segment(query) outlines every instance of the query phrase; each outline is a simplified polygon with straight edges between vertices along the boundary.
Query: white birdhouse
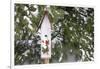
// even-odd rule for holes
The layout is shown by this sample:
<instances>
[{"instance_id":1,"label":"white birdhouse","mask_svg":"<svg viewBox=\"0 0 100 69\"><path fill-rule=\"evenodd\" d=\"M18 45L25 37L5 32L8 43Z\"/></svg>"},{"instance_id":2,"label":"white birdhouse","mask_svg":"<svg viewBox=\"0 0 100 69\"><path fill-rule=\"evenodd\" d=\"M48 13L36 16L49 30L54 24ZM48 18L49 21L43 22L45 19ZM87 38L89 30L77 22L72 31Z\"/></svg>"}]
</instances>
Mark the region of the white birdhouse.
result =
<instances>
[{"instance_id":1,"label":"white birdhouse","mask_svg":"<svg viewBox=\"0 0 100 69\"><path fill-rule=\"evenodd\" d=\"M45 11L41 24L40 30L41 34L40 33L41 41L41 58L43 59L47 58L51 58L51 24L48 17L48 11Z\"/></svg>"}]
</instances>

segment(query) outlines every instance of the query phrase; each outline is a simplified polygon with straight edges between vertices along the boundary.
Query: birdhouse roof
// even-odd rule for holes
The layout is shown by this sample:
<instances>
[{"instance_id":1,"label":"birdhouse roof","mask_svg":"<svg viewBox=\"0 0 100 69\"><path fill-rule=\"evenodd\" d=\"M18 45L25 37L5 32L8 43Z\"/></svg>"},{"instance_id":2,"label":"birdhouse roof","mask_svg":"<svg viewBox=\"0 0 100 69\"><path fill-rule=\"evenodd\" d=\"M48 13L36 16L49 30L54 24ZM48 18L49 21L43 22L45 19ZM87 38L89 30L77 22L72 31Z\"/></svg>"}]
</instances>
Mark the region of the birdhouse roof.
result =
<instances>
[{"instance_id":1,"label":"birdhouse roof","mask_svg":"<svg viewBox=\"0 0 100 69\"><path fill-rule=\"evenodd\" d=\"M39 28L41 28L42 23L45 17L45 15L47 15L50 22L51 24L51 21L49 13L47 10L45 10L42 17L41 16L40 22L37 29L38 32Z\"/></svg>"}]
</instances>

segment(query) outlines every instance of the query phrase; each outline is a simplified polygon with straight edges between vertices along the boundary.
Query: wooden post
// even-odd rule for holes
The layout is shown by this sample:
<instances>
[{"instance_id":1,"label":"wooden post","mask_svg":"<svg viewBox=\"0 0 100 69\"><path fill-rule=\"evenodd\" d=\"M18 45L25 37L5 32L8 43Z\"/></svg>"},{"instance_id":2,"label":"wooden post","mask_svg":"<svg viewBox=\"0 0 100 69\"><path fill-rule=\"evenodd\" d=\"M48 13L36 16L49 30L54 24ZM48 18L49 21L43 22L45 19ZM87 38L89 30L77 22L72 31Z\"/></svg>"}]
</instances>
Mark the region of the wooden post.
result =
<instances>
[{"instance_id":1,"label":"wooden post","mask_svg":"<svg viewBox=\"0 0 100 69\"><path fill-rule=\"evenodd\" d=\"M41 64L49 64L49 58L43 58L45 59L41 59Z\"/></svg>"},{"instance_id":2,"label":"wooden post","mask_svg":"<svg viewBox=\"0 0 100 69\"><path fill-rule=\"evenodd\" d=\"M49 58L45 58L47 59L44 59L44 64L49 64Z\"/></svg>"}]
</instances>

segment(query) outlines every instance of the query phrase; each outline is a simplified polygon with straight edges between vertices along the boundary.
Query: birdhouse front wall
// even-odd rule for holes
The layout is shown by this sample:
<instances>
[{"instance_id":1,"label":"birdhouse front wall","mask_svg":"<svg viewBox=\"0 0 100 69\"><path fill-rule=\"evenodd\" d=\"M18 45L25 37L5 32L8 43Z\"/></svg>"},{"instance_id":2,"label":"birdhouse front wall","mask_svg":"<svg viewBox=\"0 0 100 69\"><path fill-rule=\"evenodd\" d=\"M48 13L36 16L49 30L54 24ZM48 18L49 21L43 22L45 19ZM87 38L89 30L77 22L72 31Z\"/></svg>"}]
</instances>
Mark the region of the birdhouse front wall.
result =
<instances>
[{"instance_id":1,"label":"birdhouse front wall","mask_svg":"<svg viewBox=\"0 0 100 69\"><path fill-rule=\"evenodd\" d=\"M45 14L43 21L41 25L41 58L51 58L51 27L49 19L47 14Z\"/></svg>"}]
</instances>

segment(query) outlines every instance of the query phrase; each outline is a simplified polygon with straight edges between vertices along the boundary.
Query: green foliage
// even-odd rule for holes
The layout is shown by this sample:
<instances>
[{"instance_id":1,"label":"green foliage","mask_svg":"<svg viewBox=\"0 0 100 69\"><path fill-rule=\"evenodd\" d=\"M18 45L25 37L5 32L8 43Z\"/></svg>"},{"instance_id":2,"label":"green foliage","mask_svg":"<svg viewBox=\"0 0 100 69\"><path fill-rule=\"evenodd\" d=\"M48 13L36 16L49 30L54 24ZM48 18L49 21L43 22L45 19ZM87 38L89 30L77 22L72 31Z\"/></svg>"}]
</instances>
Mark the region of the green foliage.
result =
<instances>
[{"instance_id":1,"label":"green foliage","mask_svg":"<svg viewBox=\"0 0 100 69\"><path fill-rule=\"evenodd\" d=\"M57 6L50 6L49 9L49 16L52 27L52 47L52 58L50 59L50 63L61 62L67 62L68 60L68 54L73 55L75 55L75 60L73 61L93 61L94 59L94 9L92 8L73 7ZM40 39L39 35L37 35L37 32L38 26L43 15L45 6L33 5L32 3L31 5L25 4L15 4L15 24L14 22L15 28L15 42L14 40L15 46L15 65L32 64L39 64L41 63L40 52L40 44L37 42L41 40ZM29 43L29 40L33 41L31 42L33 43ZM30 21L32 22L29 22Z\"/></svg>"}]
</instances>

